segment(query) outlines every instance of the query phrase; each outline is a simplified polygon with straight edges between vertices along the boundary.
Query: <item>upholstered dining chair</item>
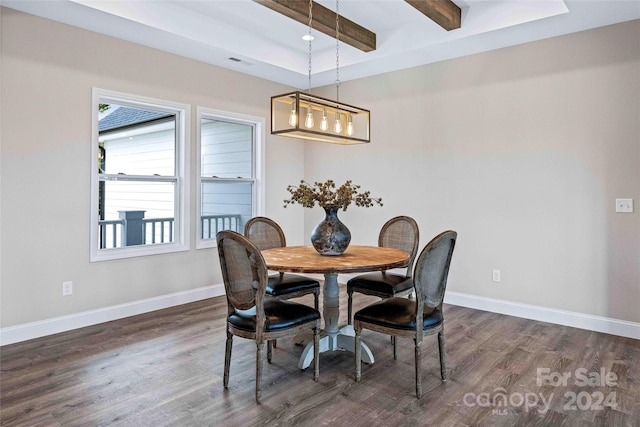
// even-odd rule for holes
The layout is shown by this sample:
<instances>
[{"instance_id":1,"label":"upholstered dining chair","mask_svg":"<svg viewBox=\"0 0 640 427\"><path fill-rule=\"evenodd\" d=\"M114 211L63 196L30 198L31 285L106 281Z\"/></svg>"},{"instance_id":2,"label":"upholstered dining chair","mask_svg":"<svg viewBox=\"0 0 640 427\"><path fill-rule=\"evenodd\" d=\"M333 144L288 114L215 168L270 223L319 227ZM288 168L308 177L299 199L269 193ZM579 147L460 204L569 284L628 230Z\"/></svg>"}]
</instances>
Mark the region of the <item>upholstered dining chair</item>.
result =
<instances>
[{"instance_id":1,"label":"upholstered dining chair","mask_svg":"<svg viewBox=\"0 0 640 427\"><path fill-rule=\"evenodd\" d=\"M308 329L313 330L314 348L314 380L318 381L319 373L318 353L319 347L320 315L319 311L306 305L283 300L266 295L268 283L268 271L260 250L248 239L236 232L227 230L217 233L216 237L228 308L226 333L227 331L223 384L228 389L233 336L256 340L256 378L255 399L259 404L261 397L261 379L263 360L264 343L267 342L267 360L271 364L272 356L271 341L282 337L291 336Z\"/></svg>"},{"instance_id":2,"label":"upholstered dining chair","mask_svg":"<svg viewBox=\"0 0 640 427\"><path fill-rule=\"evenodd\" d=\"M414 338L415 345L415 362L416 394L419 399L422 395L421 368L421 349L424 336L438 333L441 379L446 382L444 319L442 307L451 260L457 237L457 232L449 230L434 237L422 250L416 262L413 278L416 300L396 297L386 299L368 306L355 313L354 318L355 342L356 381L361 381L361 353L360 342L362 329L367 329L395 336ZM394 360L397 355L394 350Z\"/></svg>"},{"instance_id":3,"label":"upholstered dining chair","mask_svg":"<svg viewBox=\"0 0 640 427\"><path fill-rule=\"evenodd\" d=\"M347 283L348 305L348 323L352 324L353 296L354 292L380 297L384 299L397 296L410 296L413 291L413 282L411 277L413 265L417 253L419 242L419 229L415 220L407 216L397 216L387 221L380 230L377 246L397 249L407 252L410 256L406 265L406 274L402 275L384 271L372 272L359 275L351 279Z\"/></svg>"},{"instance_id":4,"label":"upholstered dining chair","mask_svg":"<svg viewBox=\"0 0 640 427\"><path fill-rule=\"evenodd\" d=\"M283 299L288 299L303 296L309 294L314 294L314 307L318 311L319 302L320 283L314 279L296 274L280 272L269 276L269 281L265 292L269 295ZM244 235L256 245L261 250L287 246L285 235L282 229L276 222L269 218L265 217L253 217L247 221L244 231Z\"/></svg>"}]
</instances>

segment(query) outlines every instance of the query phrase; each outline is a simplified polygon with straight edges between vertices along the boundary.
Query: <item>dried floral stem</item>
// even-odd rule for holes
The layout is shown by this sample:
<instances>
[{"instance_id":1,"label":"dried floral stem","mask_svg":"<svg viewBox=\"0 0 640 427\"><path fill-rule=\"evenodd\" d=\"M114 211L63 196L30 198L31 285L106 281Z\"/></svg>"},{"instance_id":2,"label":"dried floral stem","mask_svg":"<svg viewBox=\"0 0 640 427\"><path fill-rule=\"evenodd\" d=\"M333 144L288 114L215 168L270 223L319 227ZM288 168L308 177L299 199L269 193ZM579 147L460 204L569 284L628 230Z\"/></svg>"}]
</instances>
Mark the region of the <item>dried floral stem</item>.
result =
<instances>
[{"instance_id":1,"label":"dried floral stem","mask_svg":"<svg viewBox=\"0 0 640 427\"><path fill-rule=\"evenodd\" d=\"M360 185L352 184L352 180L348 180L337 189L333 180L328 180L323 183L317 182L310 184L301 179L299 186L289 185L286 190L291 194L291 199L284 199L284 208L291 204L299 204L304 207L311 208L317 204L323 208L333 206L346 212L348 206L352 203L360 207L370 207L375 204L382 206L382 198L372 198L369 191L359 192Z\"/></svg>"}]
</instances>

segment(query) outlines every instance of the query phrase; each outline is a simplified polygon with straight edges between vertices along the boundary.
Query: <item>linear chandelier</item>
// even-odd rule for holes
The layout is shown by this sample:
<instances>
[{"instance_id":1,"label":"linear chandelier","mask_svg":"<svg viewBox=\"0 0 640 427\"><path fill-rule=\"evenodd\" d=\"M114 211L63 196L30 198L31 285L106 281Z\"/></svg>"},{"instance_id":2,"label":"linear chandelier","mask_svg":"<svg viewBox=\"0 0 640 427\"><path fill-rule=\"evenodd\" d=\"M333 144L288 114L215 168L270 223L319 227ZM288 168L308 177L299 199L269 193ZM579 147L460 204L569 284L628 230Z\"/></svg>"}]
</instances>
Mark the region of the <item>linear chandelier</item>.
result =
<instances>
[{"instance_id":1,"label":"linear chandelier","mask_svg":"<svg viewBox=\"0 0 640 427\"><path fill-rule=\"evenodd\" d=\"M304 37L309 42L308 93L297 91L271 97L272 134L299 138L309 140L339 144L357 144L370 142L370 111L365 109L346 104L339 101L339 27L339 0L336 0L336 101L311 94L311 50L312 10L313 0L309 1L309 35Z\"/></svg>"}]
</instances>

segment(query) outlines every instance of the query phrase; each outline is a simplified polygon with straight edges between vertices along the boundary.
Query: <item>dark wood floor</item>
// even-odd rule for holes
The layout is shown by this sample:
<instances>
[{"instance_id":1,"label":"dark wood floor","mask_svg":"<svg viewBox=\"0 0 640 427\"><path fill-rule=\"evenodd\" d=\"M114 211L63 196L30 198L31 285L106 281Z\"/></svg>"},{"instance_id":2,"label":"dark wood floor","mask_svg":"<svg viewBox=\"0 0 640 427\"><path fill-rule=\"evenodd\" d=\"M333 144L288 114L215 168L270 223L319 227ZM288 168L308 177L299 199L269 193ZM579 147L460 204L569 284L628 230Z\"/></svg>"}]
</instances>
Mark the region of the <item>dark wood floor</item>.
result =
<instances>
[{"instance_id":1,"label":"dark wood floor","mask_svg":"<svg viewBox=\"0 0 640 427\"><path fill-rule=\"evenodd\" d=\"M399 340L398 360L393 360L389 337L364 331L362 336L375 353L376 363L363 366L362 383L355 383L353 354L338 351L320 355L320 381L314 383L312 370L300 371L296 364L302 348L287 340L280 340L271 365L264 363L262 405L254 402L255 345L250 341L235 338L229 390L222 387L226 305L223 297L217 298L16 344L1 347L0 421L5 426L82 426L105 425L140 426L307 426L329 425L350 426L586 426L640 426L640 341L453 306L445 307L449 382L440 382L436 336L428 337L423 348L423 399L415 399L412 340ZM554 373L571 373L565 385L537 384L538 368ZM617 377L616 385L607 385L594 376L601 371ZM358 296L356 308L374 302L374 298ZM591 374L592 383L584 386L581 374L580 368ZM346 322L346 300L341 301L342 320ZM298 300L312 305L311 297Z\"/></svg>"}]
</instances>

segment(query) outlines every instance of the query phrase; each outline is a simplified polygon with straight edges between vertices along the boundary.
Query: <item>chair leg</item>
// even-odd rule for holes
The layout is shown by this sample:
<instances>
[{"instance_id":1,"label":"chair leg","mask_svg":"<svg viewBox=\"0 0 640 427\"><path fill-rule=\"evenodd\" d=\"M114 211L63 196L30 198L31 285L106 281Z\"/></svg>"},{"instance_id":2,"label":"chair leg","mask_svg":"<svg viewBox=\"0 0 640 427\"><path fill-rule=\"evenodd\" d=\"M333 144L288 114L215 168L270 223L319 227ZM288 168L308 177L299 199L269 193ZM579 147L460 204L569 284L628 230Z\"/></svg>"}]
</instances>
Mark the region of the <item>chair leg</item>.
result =
<instances>
[{"instance_id":1,"label":"chair leg","mask_svg":"<svg viewBox=\"0 0 640 427\"><path fill-rule=\"evenodd\" d=\"M277 348L277 340L272 340L272 346L273 348Z\"/></svg>"},{"instance_id":2,"label":"chair leg","mask_svg":"<svg viewBox=\"0 0 640 427\"><path fill-rule=\"evenodd\" d=\"M256 387L255 394L256 402L260 404L261 394L261 378L263 363L262 359L263 359L264 342L256 342L257 349L256 354Z\"/></svg>"},{"instance_id":3,"label":"chair leg","mask_svg":"<svg viewBox=\"0 0 640 427\"><path fill-rule=\"evenodd\" d=\"M314 293L314 308L317 310L319 310L319 290L315 292Z\"/></svg>"},{"instance_id":4,"label":"chair leg","mask_svg":"<svg viewBox=\"0 0 640 427\"><path fill-rule=\"evenodd\" d=\"M356 380L358 383L361 379L361 329L355 329L355 360L356 376Z\"/></svg>"},{"instance_id":5,"label":"chair leg","mask_svg":"<svg viewBox=\"0 0 640 427\"><path fill-rule=\"evenodd\" d=\"M319 376L319 335L320 329L321 328L318 327L314 328L314 381L318 382Z\"/></svg>"},{"instance_id":6,"label":"chair leg","mask_svg":"<svg viewBox=\"0 0 640 427\"><path fill-rule=\"evenodd\" d=\"M393 347L393 356L394 360L397 360L397 337L393 336L391 336L391 339Z\"/></svg>"},{"instance_id":7,"label":"chair leg","mask_svg":"<svg viewBox=\"0 0 640 427\"><path fill-rule=\"evenodd\" d=\"M348 297L348 324L350 325L352 324L352 320L353 300L353 290L349 288L347 289Z\"/></svg>"},{"instance_id":8,"label":"chair leg","mask_svg":"<svg viewBox=\"0 0 640 427\"><path fill-rule=\"evenodd\" d=\"M232 348L232 344L233 336L231 333L227 332L226 346L225 351L224 373L223 380L223 384L224 388L228 388L230 364Z\"/></svg>"},{"instance_id":9,"label":"chair leg","mask_svg":"<svg viewBox=\"0 0 640 427\"><path fill-rule=\"evenodd\" d=\"M267 359L268 363L272 363L272 352L273 342L276 340L268 340L267 343Z\"/></svg>"},{"instance_id":10,"label":"chair leg","mask_svg":"<svg viewBox=\"0 0 640 427\"><path fill-rule=\"evenodd\" d=\"M416 386L416 395L419 400L422 396L421 371L421 344L415 339L415 364Z\"/></svg>"},{"instance_id":11,"label":"chair leg","mask_svg":"<svg viewBox=\"0 0 640 427\"><path fill-rule=\"evenodd\" d=\"M441 374L441 378L443 382L447 380L446 367L445 343L444 330L438 333L439 350L440 360Z\"/></svg>"}]
</instances>

